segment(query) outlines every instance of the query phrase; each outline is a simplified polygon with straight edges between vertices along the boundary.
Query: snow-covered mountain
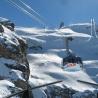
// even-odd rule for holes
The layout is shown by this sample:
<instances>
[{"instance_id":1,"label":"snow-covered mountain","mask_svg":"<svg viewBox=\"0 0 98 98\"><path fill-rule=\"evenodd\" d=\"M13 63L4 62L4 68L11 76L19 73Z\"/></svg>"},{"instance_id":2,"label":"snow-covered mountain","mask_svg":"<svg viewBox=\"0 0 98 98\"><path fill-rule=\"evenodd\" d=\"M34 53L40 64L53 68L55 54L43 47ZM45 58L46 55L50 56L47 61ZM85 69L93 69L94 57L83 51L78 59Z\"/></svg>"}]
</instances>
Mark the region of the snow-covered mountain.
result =
<instances>
[{"instance_id":1,"label":"snow-covered mountain","mask_svg":"<svg viewBox=\"0 0 98 98\"><path fill-rule=\"evenodd\" d=\"M16 27L14 32L12 28L11 30L3 24L1 24L1 28L0 42L1 42L0 46L5 46L0 52L1 57L0 58L0 79L0 98L11 94L12 93L17 92L22 89L26 88L26 83L27 79L30 86L31 87L33 87L47 83L53 82L58 80L62 80L64 82L38 89L32 90L32 94L34 98L86 98L98 98L97 94L98 90L96 85L92 85L79 82L78 80L88 81L89 82L94 83L98 82L98 62L97 57L98 59L98 53L97 49L98 47L97 42L98 44L98 39L94 36L89 33L90 31L91 30L87 28L91 25L88 23L84 24L83 22L81 25L77 24L64 27L65 28L51 30L49 29L30 28L24 27ZM66 52L65 41L66 37L73 37L73 41L71 42L70 43L70 50L74 52L78 56L82 57L83 61L83 70L73 71L66 71L62 69L62 59L66 56ZM23 82L18 82L16 83L17 79L18 80ZM25 39L28 45L28 47L25 42L25 41ZM96 29L97 31L97 27L96 25ZM19 95L18 98L20 98ZM26 50L27 47L27 52ZM10 55L8 54L11 53ZM27 55L27 60L26 58ZM30 69L30 74L29 72ZM12 97L15 98L17 97Z\"/></svg>"},{"instance_id":2,"label":"snow-covered mountain","mask_svg":"<svg viewBox=\"0 0 98 98\"><path fill-rule=\"evenodd\" d=\"M59 80L63 80L63 83L58 85L63 89L62 84L77 91L84 92L82 95L82 93L74 95L73 95L74 97L73 98L80 98L79 96L80 94L81 98L87 98L91 92L90 91L86 92L84 91L87 90L94 90L96 87L89 85L77 82L77 80L84 80L86 81L95 83L97 81L97 72L98 68L97 66L98 62L97 60L98 56L97 53L98 44L97 46L98 40L98 39L94 37L91 38L91 34L90 36L89 33L85 33L86 31L84 33L85 27L90 26L87 24L82 24L82 26L78 25L74 25L70 27L64 28L59 30L57 29L54 30L33 28L28 28L20 27L16 28L16 32L25 39L26 39L28 44L29 44L28 49L28 58L30 66L30 78L29 80L31 84L36 85L43 84L52 81ZM62 58L66 56L65 42L65 38L69 36L73 36L74 41L70 42L70 48L79 56L81 56L84 61L84 70L79 71L75 72L68 72L61 69L62 63ZM36 98L42 98L35 94L38 92L40 92L37 90L32 93L34 94ZM41 89L39 89L41 94L44 98L48 98L43 95L45 95ZM77 28L79 26L80 31L72 29L73 27ZM88 94L87 97L85 94ZM94 98L96 98L95 95ZM60 95L59 97L61 98ZM50 96L49 98L51 98ZM73 97L69 97L71 98ZM91 98L93 98L92 96ZM79 97L76 97L77 96Z\"/></svg>"},{"instance_id":3,"label":"snow-covered mountain","mask_svg":"<svg viewBox=\"0 0 98 98\"><path fill-rule=\"evenodd\" d=\"M27 88L27 84L26 81L28 80L29 76L29 67L26 57L26 53L27 45L25 40L20 37L16 34L15 33L13 30L11 32L10 28L9 30L7 25L8 24L4 25L6 23L2 21L0 25L0 98L6 97L6 96L21 90L22 89L23 89Z\"/></svg>"}]
</instances>

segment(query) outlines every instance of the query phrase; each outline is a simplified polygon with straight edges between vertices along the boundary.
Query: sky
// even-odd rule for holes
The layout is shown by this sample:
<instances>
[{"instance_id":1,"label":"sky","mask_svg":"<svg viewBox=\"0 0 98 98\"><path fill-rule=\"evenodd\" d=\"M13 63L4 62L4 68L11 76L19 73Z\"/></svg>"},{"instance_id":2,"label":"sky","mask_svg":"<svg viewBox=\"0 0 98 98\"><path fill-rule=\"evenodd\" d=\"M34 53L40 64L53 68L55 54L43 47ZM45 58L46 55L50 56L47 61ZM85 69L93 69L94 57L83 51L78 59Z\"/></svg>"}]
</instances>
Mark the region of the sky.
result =
<instances>
[{"instance_id":1,"label":"sky","mask_svg":"<svg viewBox=\"0 0 98 98\"><path fill-rule=\"evenodd\" d=\"M0 0L0 17L4 17L9 19L14 22L17 26L36 27L42 27L40 28L47 26L45 27L54 28L58 28L61 21L63 21L65 24L66 25L77 23L84 22L90 22L90 19L93 18L95 19L96 23L98 23L98 10L97 12L98 6L98 0L20 0L22 1L29 6L40 15L40 20L45 23L43 24L35 20L36 19L29 16L24 13L19 9L18 9L10 3L9 4L8 0ZM12 0L14 1L20 5L22 4L18 2L20 1L19 0ZM34 12L33 15L35 15ZM38 15L37 18L39 17Z\"/></svg>"}]
</instances>

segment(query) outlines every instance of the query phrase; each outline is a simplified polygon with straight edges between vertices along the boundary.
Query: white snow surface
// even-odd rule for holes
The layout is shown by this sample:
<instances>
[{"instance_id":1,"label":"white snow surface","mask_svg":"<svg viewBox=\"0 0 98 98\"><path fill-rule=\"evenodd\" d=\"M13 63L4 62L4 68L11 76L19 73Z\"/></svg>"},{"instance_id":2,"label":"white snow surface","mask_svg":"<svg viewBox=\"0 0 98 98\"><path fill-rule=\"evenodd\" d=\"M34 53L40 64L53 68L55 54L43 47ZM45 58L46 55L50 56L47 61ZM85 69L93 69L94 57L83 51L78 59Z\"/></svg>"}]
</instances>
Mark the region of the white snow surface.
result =
<instances>
[{"instance_id":1,"label":"white snow surface","mask_svg":"<svg viewBox=\"0 0 98 98\"><path fill-rule=\"evenodd\" d=\"M7 80L0 80L0 98L2 98L10 94L11 94L11 93L8 88L9 86L14 87L15 87L15 85L9 81Z\"/></svg>"},{"instance_id":2,"label":"white snow surface","mask_svg":"<svg viewBox=\"0 0 98 98\"><path fill-rule=\"evenodd\" d=\"M58 30L58 29L51 30L49 29L29 28L23 27L19 27L15 28L16 32L19 36L16 35L15 32L12 32L4 26L3 26L5 33L4 31L4 36L8 37L7 38L6 45L7 43L9 47L9 43L13 44L16 46L20 45L19 44L16 38L19 37L19 38L23 37L27 42L29 46L28 47L28 59L30 66L30 76L29 81L33 88L33 86L35 86L43 84L48 83L59 80L62 80L63 82L55 85L62 86L62 84L63 84L70 88L72 88L78 91L83 92L86 90L94 91L98 87L85 84L76 81L78 80L82 80L94 83L98 82L98 38L95 38L95 35L93 36L90 35L90 28L91 24L89 23L82 23L80 24L73 24L71 25ZM10 59L0 58L0 75L4 76L4 78L8 79L8 80L1 80L0 83L0 98L1 98L6 95L10 95L11 93L12 92L8 89L9 85L11 87L15 87L14 84L9 81L9 79L10 78L15 80L19 78L22 79L22 73L19 71L14 70L10 70L4 65L5 63L12 64L16 63L15 61ZM65 71L61 68L62 66L62 58L66 56L65 41L66 37L73 37L74 39L70 44L69 46L71 50L79 56L82 57L84 65L84 69L79 71L71 72ZM37 89L33 91L34 97L35 98L42 98L40 97L46 98L46 96L42 89ZM73 97L76 98L80 95L81 96L85 94L83 93L78 93ZM97 28L97 24L96 26L96 30L98 30ZM87 40L90 38L91 38L91 40ZM0 36L1 38L2 40L2 36ZM39 92L39 96L38 94Z\"/></svg>"},{"instance_id":3,"label":"white snow surface","mask_svg":"<svg viewBox=\"0 0 98 98\"><path fill-rule=\"evenodd\" d=\"M96 83L98 80L97 75L98 77L98 59L97 61L98 55L98 50L97 52L98 47L97 42L98 44L98 39L93 37L92 40L88 41L89 37L91 37L92 36L87 33L86 33L83 31L80 30L85 29L85 27L89 26L89 22L88 24L82 24L82 28L81 26L79 26L79 30L82 32L73 31L70 27L66 28L63 28L59 30L56 29L54 30L45 29L33 28L17 27L16 30L17 34L18 34L26 39L28 38L28 41L27 41L30 46L34 46L34 44L33 42L36 42L36 46L40 45L41 47L42 45L42 49L39 53L39 50L35 50L38 52L32 52L33 48L29 50L28 57L29 62L30 66L30 76L29 80L32 85L40 85L46 83L52 82L58 80L62 80L64 81L60 84L56 84L56 85L60 85L65 84L65 85L74 89L78 91L90 90L92 91L97 88L90 85L89 85L77 82L78 79L94 83ZM65 38L72 36L73 36L74 40L71 42L70 43L70 47L78 56L82 57L82 58L84 62L84 69L79 71L71 72L64 71L61 67L62 65L62 58L65 57L66 53L65 44ZM32 41L32 43L29 43L29 40ZM38 98L40 97L35 97Z\"/></svg>"}]
</instances>

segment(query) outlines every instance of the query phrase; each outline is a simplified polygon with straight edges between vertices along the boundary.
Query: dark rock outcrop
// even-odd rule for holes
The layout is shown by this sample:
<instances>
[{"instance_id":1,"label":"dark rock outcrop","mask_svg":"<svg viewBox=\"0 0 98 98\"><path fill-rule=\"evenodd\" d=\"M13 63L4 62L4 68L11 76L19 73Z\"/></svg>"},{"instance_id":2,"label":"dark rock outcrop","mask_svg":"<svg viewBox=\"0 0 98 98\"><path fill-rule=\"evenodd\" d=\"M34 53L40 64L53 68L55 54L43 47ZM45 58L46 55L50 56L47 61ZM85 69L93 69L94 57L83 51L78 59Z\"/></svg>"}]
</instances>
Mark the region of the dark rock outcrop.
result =
<instances>
[{"instance_id":1,"label":"dark rock outcrop","mask_svg":"<svg viewBox=\"0 0 98 98\"><path fill-rule=\"evenodd\" d=\"M29 68L29 64L27 59L26 56L27 45L25 40L20 37L13 32L11 32L15 30L10 31L8 28L11 27L7 25L6 23L4 24L3 22L0 26L0 70L3 70L1 71L0 72L0 80L7 80L12 82L17 88L26 89L28 88L28 86L27 82L29 78L30 71ZM6 25L8 26L6 27L5 27ZM9 23L8 21L7 23Z\"/></svg>"}]
</instances>

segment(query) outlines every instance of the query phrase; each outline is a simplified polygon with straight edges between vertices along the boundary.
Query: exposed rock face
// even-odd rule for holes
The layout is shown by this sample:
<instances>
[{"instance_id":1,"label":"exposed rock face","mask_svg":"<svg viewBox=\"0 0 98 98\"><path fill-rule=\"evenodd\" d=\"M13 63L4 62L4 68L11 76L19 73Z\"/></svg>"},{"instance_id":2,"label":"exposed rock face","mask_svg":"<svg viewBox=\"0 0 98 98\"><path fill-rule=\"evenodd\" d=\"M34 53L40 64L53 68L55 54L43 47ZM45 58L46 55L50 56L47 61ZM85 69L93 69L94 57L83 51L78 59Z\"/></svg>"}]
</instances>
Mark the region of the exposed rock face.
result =
<instances>
[{"instance_id":1,"label":"exposed rock face","mask_svg":"<svg viewBox=\"0 0 98 98\"><path fill-rule=\"evenodd\" d=\"M0 23L12 31L14 31L15 24L9 20L7 19L5 20L0 21Z\"/></svg>"},{"instance_id":2,"label":"exposed rock face","mask_svg":"<svg viewBox=\"0 0 98 98\"><path fill-rule=\"evenodd\" d=\"M30 71L29 69L29 65L28 61L26 57L26 53L27 45L25 41L26 40L24 40L13 32L7 28L3 25L0 25L0 81L5 80L11 81L15 86L16 87L23 89L26 89L27 87L27 82L29 78ZM5 84L7 85L6 82Z\"/></svg>"},{"instance_id":3,"label":"exposed rock face","mask_svg":"<svg viewBox=\"0 0 98 98\"><path fill-rule=\"evenodd\" d=\"M61 98L72 98L72 95L76 93L77 91L74 90L65 86L64 84L63 87L52 85L54 86L48 86L46 90L45 91L45 92L47 96L47 98L58 98L56 97Z\"/></svg>"}]
</instances>

